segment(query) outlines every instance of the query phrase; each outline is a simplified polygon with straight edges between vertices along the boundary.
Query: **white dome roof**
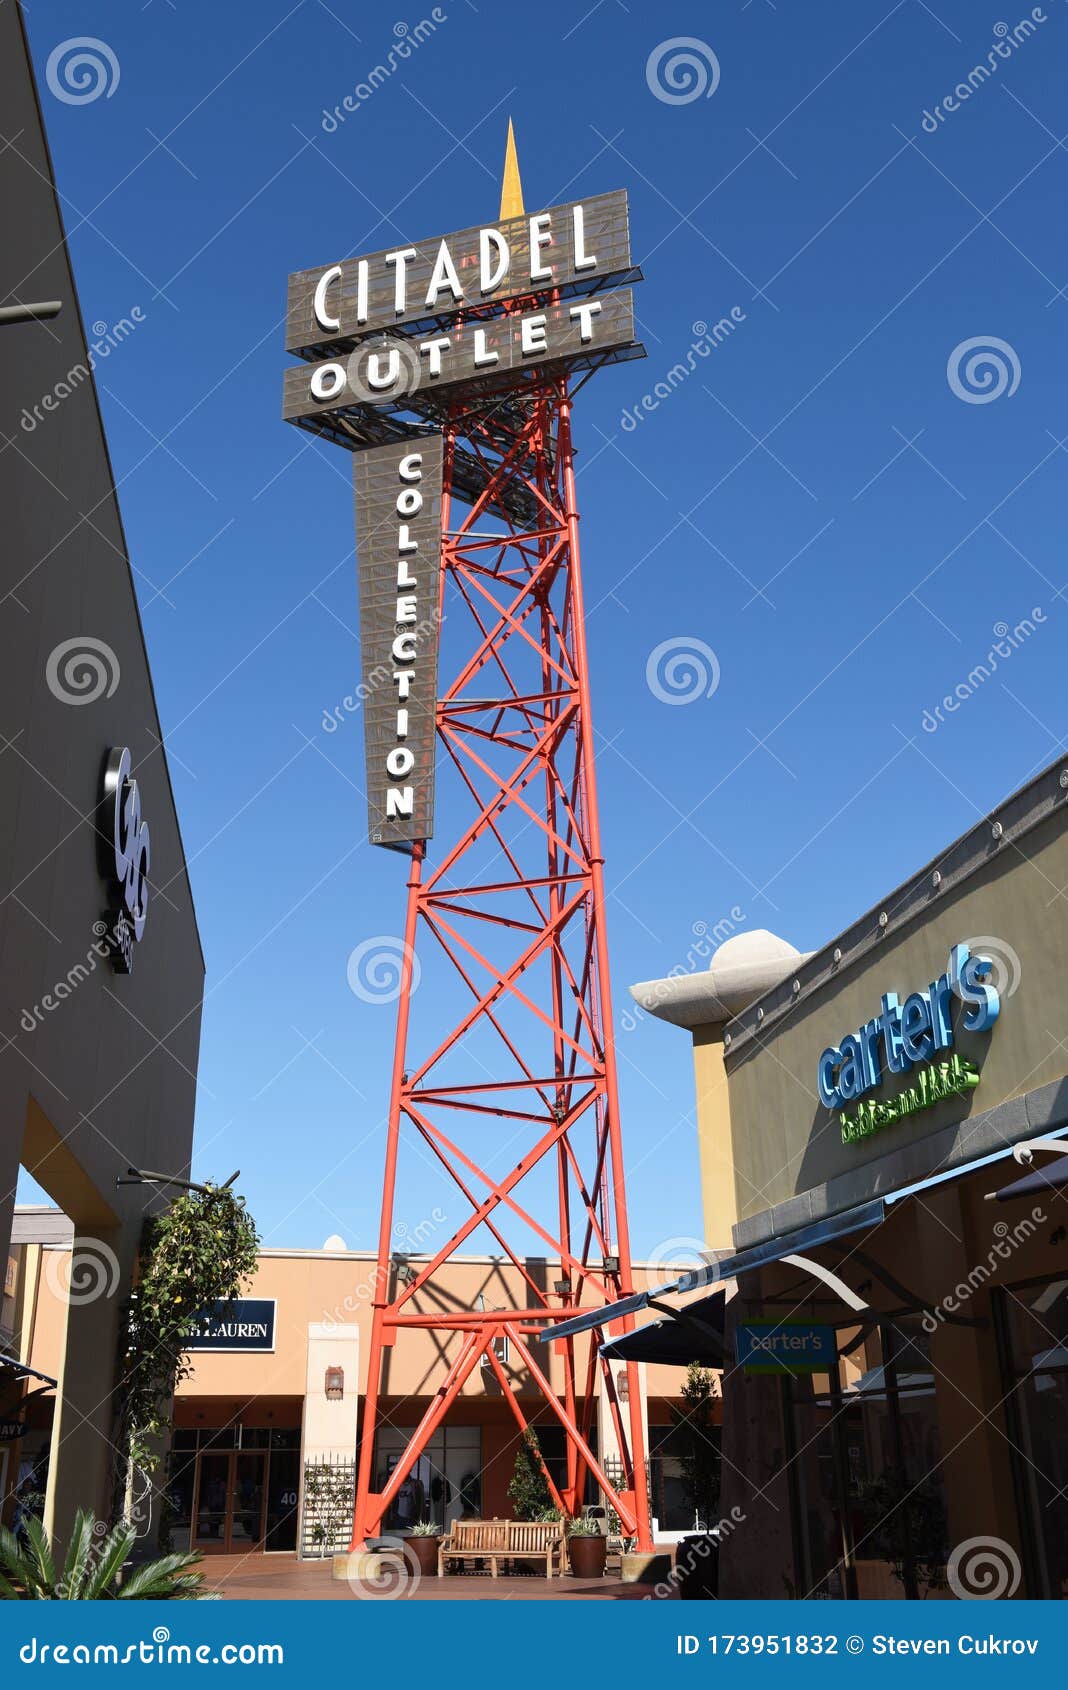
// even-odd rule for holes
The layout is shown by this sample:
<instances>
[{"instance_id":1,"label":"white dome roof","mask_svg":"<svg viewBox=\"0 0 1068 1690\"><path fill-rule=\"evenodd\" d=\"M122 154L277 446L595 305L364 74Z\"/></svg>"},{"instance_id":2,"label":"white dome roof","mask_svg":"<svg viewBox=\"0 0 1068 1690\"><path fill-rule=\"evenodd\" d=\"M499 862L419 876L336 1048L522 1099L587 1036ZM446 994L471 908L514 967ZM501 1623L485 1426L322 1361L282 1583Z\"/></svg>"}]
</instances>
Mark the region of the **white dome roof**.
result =
<instances>
[{"instance_id":1,"label":"white dome roof","mask_svg":"<svg viewBox=\"0 0 1068 1690\"><path fill-rule=\"evenodd\" d=\"M733 935L715 951L707 970L640 983L630 987L631 996L646 1012L684 1027L721 1024L731 1020L805 961L808 955L764 928Z\"/></svg>"}]
</instances>

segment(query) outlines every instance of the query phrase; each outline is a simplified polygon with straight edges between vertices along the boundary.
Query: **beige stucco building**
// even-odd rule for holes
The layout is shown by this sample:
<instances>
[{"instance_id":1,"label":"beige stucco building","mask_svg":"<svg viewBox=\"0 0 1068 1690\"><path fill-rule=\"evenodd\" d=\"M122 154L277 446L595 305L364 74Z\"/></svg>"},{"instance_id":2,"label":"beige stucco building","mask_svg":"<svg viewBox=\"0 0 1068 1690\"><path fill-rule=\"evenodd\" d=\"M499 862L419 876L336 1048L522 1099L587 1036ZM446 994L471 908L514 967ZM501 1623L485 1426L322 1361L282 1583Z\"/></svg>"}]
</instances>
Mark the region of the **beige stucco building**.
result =
<instances>
[{"instance_id":1,"label":"beige stucco building","mask_svg":"<svg viewBox=\"0 0 1068 1690\"><path fill-rule=\"evenodd\" d=\"M168 1478L159 1482L167 1497L166 1528L175 1547L191 1544L203 1551L294 1551L317 1557L348 1545L353 1467L359 1437L376 1270L375 1254L347 1250L335 1239L322 1250L265 1250L243 1298L205 1323L207 1349L192 1350L193 1375L180 1384L174 1407L173 1449ZM464 1514L506 1517L519 1434L512 1409L488 1366L474 1373L383 1524L387 1535L423 1518L444 1526ZM20 1212L9 1273L19 1290L5 1317L28 1363L45 1375L63 1369L64 1288L71 1278L69 1226L51 1212ZM417 1332L387 1357L375 1470L384 1480L439 1386L452 1347L461 1336ZM683 1370L654 1364L639 1368L653 1502L661 1542L692 1528L694 1517L672 1446ZM415 1301L424 1308L432 1296L461 1308L511 1306L520 1289L515 1265L496 1258L472 1256L447 1261ZM534 1420L546 1463L562 1480L563 1435L524 1370L504 1350L498 1358L525 1415ZM47 1456L51 1435L51 1396L46 1392L25 1411L32 1425L10 1457L24 1468ZM612 1460L611 1417L599 1412L593 1442L601 1458ZM558 1265L528 1259L531 1277L558 1278ZM426 1258L410 1253L396 1259L392 1274L418 1268ZM553 1354L539 1362L562 1391L562 1367ZM658 1274L638 1264L634 1282L645 1287ZM619 1364L616 1389L625 1389L626 1369Z\"/></svg>"}]
</instances>

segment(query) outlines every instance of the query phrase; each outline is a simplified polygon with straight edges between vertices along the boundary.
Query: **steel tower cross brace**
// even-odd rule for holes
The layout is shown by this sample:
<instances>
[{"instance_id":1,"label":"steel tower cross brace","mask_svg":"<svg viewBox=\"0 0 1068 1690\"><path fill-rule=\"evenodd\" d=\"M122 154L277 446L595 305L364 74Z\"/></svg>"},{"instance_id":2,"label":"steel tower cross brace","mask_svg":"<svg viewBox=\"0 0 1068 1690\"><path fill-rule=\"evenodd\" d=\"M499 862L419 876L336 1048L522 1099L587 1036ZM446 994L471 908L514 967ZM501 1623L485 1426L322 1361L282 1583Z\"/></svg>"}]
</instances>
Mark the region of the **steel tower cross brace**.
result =
<instances>
[{"instance_id":1,"label":"steel tower cross brace","mask_svg":"<svg viewBox=\"0 0 1068 1690\"><path fill-rule=\"evenodd\" d=\"M566 1433L566 1478L550 1490L565 1512L579 1513L590 1473L639 1549L652 1549L637 1367L627 1363L625 1391L599 1350L599 1327L582 1355L572 1337L539 1347L537 1336L584 1308L610 1307L633 1290L621 1142L605 926L603 862L598 818L568 380L532 376L496 403L462 401L446 418L439 605L443 634L436 721L440 764L452 769L451 797L463 806L460 830L429 859L424 841L412 848L387 1135L382 1208L352 1542L355 1551L379 1534L391 1503L476 1367L489 1369L521 1431L529 1423L501 1360L503 1339L531 1394ZM410 1137L445 1170L464 1204L464 1216L426 1262L398 1277L392 1246L402 1140ZM375 1489L375 1433L389 1421L382 1372L412 1327L434 1332L442 1358L441 1381L386 1482ZM433 1292L435 1272L482 1226L524 1289L516 1307L470 1310L447 1304ZM412 1012L420 959L433 955L450 982L428 1012L437 1022L416 1032ZM591 1447L591 1426L599 1373L623 1473L605 1471ZM484 485L474 504L463 508L454 496L452 469L461 447L482 466ZM528 1265L532 1233L559 1279L543 1284ZM493 1164L511 1143L520 1157L503 1175Z\"/></svg>"}]
</instances>

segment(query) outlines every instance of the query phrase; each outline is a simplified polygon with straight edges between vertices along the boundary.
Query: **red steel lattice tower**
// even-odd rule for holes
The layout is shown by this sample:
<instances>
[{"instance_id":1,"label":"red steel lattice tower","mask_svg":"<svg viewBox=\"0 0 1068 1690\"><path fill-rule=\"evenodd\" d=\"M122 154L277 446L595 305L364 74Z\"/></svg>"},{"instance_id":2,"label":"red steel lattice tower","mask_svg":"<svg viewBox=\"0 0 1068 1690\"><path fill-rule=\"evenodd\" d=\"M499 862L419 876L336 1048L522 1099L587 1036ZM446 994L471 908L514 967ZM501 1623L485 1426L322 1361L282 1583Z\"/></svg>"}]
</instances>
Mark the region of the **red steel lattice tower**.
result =
<instances>
[{"instance_id":1,"label":"red steel lattice tower","mask_svg":"<svg viewBox=\"0 0 1068 1690\"><path fill-rule=\"evenodd\" d=\"M367 392L340 358L361 359L359 332L367 319L366 270L357 269L354 293L342 265L295 277L293 348L306 360L330 359L317 377L289 372L289 418L354 449L440 432L442 443L441 551L437 569L438 684L434 714L439 775L451 775L433 843L404 834L410 864L387 1131L382 1204L352 1542L356 1552L380 1535L392 1504L477 1367L525 1431L529 1401L564 1429L566 1454L560 1483L543 1467L555 1503L569 1515L581 1511L590 1475L641 1551L652 1549L637 1366L609 1364L599 1349L604 1329L553 1339L553 1327L600 1308L618 1330L630 1330L634 1316L611 1311L633 1291L614 1050L571 417L575 372L641 352L631 327L597 341L591 322L609 323L615 298L629 321L629 295L606 295L588 307L569 300L641 274L630 267L624 212L613 243L610 220L600 222L601 266L575 235L570 290L452 308L438 326L446 346L479 351L485 331L532 352L521 323L583 319L579 352L518 362L491 381L479 373L436 397L426 384L393 405ZM393 1425L389 1387L393 1354L419 1330L432 1333L439 1362L429 1403L387 1476L375 1471L377 1432ZM416 1152L442 1170L463 1211L433 1233L432 1254L399 1262L394 1246L406 1156ZM492 1282L503 1307L463 1307L448 1295L438 1270L477 1233L509 1269ZM520 248L528 237L510 128L501 219ZM546 213L529 223L529 280L552 272L537 267ZM418 360L413 341L394 328L382 358ZM610 1461L591 1436L598 1387Z\"/></svg>"},{"instance_id":2,"label":"red steel lattice tower","mask_svg":"<svg viewBox=\"0 0 1068 1690\"><path fill-rule=\"evenodd\" d=\"M572 1337L553 1346L563 1383L550 1382L550 1355L536 1353L536 1338L549 1325L632 1292L605 928L603 863L598 820L569 390L565 379L533 382L510 409L511 428L483 411L455 410L446 424L440 604L457 653L440 678L438 741L470 804L467 825L431 866L421 843L412 852L393 1068L375 1296L352 1548L379 1533L384 1514L476 1366L490 1366L521 1430L528 1423L498 1358L504 1338L567 1435L567 1478L562 1491L549 1480L555 1502L569 1513L580 1513L587 1471L592 1472L629 1536L651 1549L637 1369L629 1362L625 1393L598 1351L599 1330L582 1357ZM470 1204L470 1213L405 1284L391 1267L399 1145L404 1129L418 1135ZM372 1463L384 1357L410 1328L430 1329L449 1341L440 1385L381 1492L374 1489ZM525 1303L509 1309L416 1311L418 1293L479 1225L486 1227L525 1285ZM422 947L440 950L454 976L453 1019L417 1051L411 1037L412 994ZM589 1446L596 1371L600 1370L619 1449L623 1478L605 1473ZM483 1169L482 1144L501 1122L517 1123L526 1142L521 1157L505 1176ZM474 505L461 511L452 495L452 463L460 439L483 466L485 487ZM506 1229L517 1222L540 1239L561 1275L552 1288L538 1284ZM548 1165L555 1176L552 1216L523 1202L523 1183ZM509 489L518 481L532 503L530 523L502 515L492 536L481 531L487 512L512 509ZM480 1054L494 1047L499 1060L488 1073Z\"/></svg>"}]
</instances>

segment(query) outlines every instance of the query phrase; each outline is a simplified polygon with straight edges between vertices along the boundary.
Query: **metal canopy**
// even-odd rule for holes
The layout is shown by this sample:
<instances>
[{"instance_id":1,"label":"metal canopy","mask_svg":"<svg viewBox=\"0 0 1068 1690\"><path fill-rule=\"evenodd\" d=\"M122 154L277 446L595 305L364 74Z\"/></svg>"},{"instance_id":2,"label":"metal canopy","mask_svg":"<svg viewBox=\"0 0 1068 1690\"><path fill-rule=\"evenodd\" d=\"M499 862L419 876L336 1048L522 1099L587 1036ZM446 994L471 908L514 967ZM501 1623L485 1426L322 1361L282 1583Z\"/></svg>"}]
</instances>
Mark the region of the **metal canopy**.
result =
<instances>
[{"instance_id":1,"label":"metal canopy","mask_svg":"<svg viewBox=\"0 0 1068 1690\"><path fill-rule=\"evenodd\" d=\"M633 1331L608 1340L601 1348L602 1357L611 1360L624 1360L686 1366L693 1362L716 1367L725 1365L724 1328L726 1292L722 1286L708 1296L677 1310L665 1311L656 1319Z\"/></svg>"},{"instance_id":2,"label":"metal canopy","mask_svg":"<svg viewBox=\"0 0 1068 1690\"><path fill-rule=\"evenodd\" d=\"M886 1218L886 1205L884 1199L876 1199L737 1253L681 1276L677 1279L589 1312L545 1331L538 1341L545 1343L611 1323L623 1316L654 1305L663 1297L683 1294L734 1279L749 1271L807 1251L841 1237L877 1226Z\"/></svg>"}]
</instances>

